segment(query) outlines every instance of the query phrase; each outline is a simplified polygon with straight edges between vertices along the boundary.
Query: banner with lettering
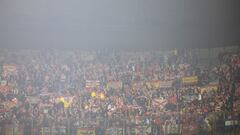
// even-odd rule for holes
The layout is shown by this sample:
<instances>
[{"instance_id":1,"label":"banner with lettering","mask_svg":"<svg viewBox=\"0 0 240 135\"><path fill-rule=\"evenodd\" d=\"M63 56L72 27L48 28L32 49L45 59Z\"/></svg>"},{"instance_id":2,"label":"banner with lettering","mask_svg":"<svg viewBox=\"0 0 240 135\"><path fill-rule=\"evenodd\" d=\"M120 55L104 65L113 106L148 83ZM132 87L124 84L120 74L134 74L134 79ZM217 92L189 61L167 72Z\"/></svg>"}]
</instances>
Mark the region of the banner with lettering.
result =
<instances>
[{"instance_id":1,"label":"banner with lettering","mask_svg":"<svg viewBox=\"0 0 240 135\"><path fill-rule=\"evenodd\" d=\"M79 128L77 131L77 135L95 135L95 131L94 128Z\"/></svg>"},{"instance_id":2,"label":"banner with lettering","mask_svg":"<svg viewBox=\"0 0 240 135\"><path fill-rule=\"evenodd\" d=\"M12 64L4 64L3 66L3 70L5 74L9 74L14 73L18 70L17 69L16 65Z\"/></svg>"},{"instance_id":3,"label":"banner with lettering","mask_svg":"<svg viewBox=\"0 0 240 135\"><path fill-rule=\"evenodd\" d=\"M201 88L201 93L207 92L212 90L217 91L218 89L219 84L218 86L218 84L214 84L212 85L208 85Z\"/></svg>"},{"instance_id":4,"label":"banner with lettering","mask_svg":"<svg viewBox=\"0 0 240 135\"><path fill-rule=\"evenodd\" d=\"M99 87L100 85L100 81L98 80L86 80L86 84L85 85L86 89L90 89Z\"/></svg>"},{"instance_id":5,"label":"banner with lettering","mask_svg":"<svg viewBox=\"0 0 240 135\"><path fill-rule=\"evenodd\" d=\"M196 76L189 76L187 77L183 77L182 79L182 83L188 85L196 84L198 81L198 77Z\"/></svg>"},{"instance_id":6,"label":"banner with lettering","mask_svg":"<svg viewBox=\"0 0 240 135\"><path fill-rule=\"evenodd\" d=\"M160 81L158 80L154 80L152 81L146 82L146 85L148 89L159 89L160 87Z\"/></svg>"},{"instance_id":7,"label":"banner with lettering","mask_svg":"<svg viewBox=\"0 0 240 135\"><path fill-rule=\"evenodd\" d=\"M160 88L171 88L173 83L173 81L160 81Z\"/></svg>"}]
</instances>

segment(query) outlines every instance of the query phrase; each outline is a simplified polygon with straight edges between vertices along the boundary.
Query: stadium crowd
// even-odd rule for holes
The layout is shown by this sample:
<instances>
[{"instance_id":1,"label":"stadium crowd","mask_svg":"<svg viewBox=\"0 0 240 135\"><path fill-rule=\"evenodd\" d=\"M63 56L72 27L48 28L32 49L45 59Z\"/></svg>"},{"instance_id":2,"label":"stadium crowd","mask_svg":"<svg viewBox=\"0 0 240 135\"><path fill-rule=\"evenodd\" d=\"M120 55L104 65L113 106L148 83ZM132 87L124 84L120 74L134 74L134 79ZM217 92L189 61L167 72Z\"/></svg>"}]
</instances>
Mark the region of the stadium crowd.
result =
<instances>
[{"instance_id":1,"label":"stadium crowd","mask_svg":"<svg viewBox=\"0 0 240 135\"><path fill-rule=\"evenodd\" d=\"M176 134L180 132L185 135L203 135L210 134L216 126L220 132L226 125L225 120L240 120L240 85L239 81L240 69L240 54L232 53L220 53L217 64L210 67L200 67L197 54L189 49L174 50L163 52L154 51L132 52L116 51L112 50L92 51L77 51L67 52L52 50L37 51L29 50L14 51L1 49L0 54L0 66L1 78L0 95L1 107L0 118L1 133L5 132L5 125L12 125L24 132L24 135L32 134L36 135L42 133L42 127L50 127L55 129L57 135L62 134L76 135L78 127L94 127L97 135L106 134L106 129L122 126L129 127L144 126L148 127L145 134Z\"/></svg>"}]
</instances>

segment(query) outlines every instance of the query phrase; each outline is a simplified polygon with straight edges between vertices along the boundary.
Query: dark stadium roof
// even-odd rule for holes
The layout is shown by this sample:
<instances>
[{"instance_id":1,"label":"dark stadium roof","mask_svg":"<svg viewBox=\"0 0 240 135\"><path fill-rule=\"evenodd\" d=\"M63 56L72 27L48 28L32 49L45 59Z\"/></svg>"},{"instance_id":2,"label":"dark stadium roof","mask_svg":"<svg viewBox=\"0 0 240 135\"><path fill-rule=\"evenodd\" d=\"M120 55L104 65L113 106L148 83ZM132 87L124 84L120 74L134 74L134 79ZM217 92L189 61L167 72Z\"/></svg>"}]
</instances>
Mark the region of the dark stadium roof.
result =
<instances>
[{"instance_id":1,"label":"dark stadium roof","mask_svg":"<svg viewBox=\"0 0 240 135\"><path fill-rule=\"evenodd\" d=\"M19 48L81 48L118 48L145 48L190 47L208 47L232 45L240 45L240 0L0 0L0 43L2 47Z\"/></svg>"}]
</instances>

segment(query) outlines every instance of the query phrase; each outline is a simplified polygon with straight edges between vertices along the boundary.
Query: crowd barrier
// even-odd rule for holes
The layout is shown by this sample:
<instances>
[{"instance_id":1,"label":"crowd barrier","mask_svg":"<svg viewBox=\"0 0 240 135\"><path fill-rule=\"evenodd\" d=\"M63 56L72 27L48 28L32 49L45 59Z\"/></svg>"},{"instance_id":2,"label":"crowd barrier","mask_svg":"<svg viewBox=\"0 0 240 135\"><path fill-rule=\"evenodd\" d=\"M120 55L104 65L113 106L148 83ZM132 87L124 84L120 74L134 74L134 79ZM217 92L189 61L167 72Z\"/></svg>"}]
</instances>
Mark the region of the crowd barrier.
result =
<instances>
[{"instance_id":1,"label":"crowd barrier","mask_svg":"<svg viewBox=\"0 0 240 135\"><path fill-rule=\"evenodd\" d=\"M232 125L225 125L222 127L215 127L213 130L205 132L198 129L193 132L188 128L192 128L191 127L187 127L175 125L168 125L160 127L148 126L138 126L132 127L118 128L114 127L110 128L106 128L104 132L104 135L147 135L152 132L152 133L160 135L240 135L240 122L238 121L236 125L236 123ZM44 127L40 128L39 132L37 132L29 134L30 135L97 135L96 131L95 133L95 128L75 128L76 132L70 131L72 132L66 132L68 131L63 128L64 129L55 129L51 127ZM1 135L25 135L23 130L9 126L3 126L5 127L1 127ZM183 132L181 131L185 129L183 128L188 129Z\"/></svg>"},{"instance_id":2,"label":"crowd barrier","mask_svg":"<svg viewBox=\"0 0 240 135\"><path fill-rule=\"evenodd\" d=\"M181 128L180 130L181 126L182 125L174 124L166 124L164 125L163 126L163 134L166 135L176 135L181 134Z\"/></svg>"},{"instance_id":3,"label":"crowd barrier","mask_svg":"<svg viewBox=\"0 0 240 135\"><path fill-rule=\"evenodd\" d=\"M153 125L155 124L143 125L145 124L139 125L136 124L132 125L128 125L124 124L116 126L110 126L108 125L101 128L104 130L104 135L146 135L152 133L162 135L240 135L240 117L229 117L230 113L224 113L221 115L211 115L213 116L207 127L204 123L201 125L186 123L179 124L172 122L166 122L161 125ZM97 135L97 131L95 127L68 126L61 126L53 124L49 127L38 127L35 125L29 128L24 128L23 124L16 125L10 124L4 124L6 125L1 125L0 130L0 135L57 135ZM216 118L220 118L220 120Z\"/></svg>"},{"instance_id":4,"label":"crowd barrier","mask_svg":"<svg viewBox=\"0 0 240 135\"><path fill-rule=\"evenodd\" d=\"M150 133L151 133L151 126L143 125L137 125L129 127L128 127L124 130L126 130L126 135L146 135Z\"/></svg>"},{"instance_id":5,"label":"crowd barrier","mask_svg":"<svg viewBox=\"0 0 240 135\"><path fill-rule=\"evenodd\" d=\"M3 135L24 135L23 130L24 132L23 127L22 125L15 126L10 124L5 124L7 125L2 125L4 126L0 127L0 134Z\"/></svg>"},{"instance_id":6,"label":"crowd barrier","mask_svg":"<svg viewBox=\"0 0 240 135\"><path fill-rule=\"evenodd\" d=\"M107 128L105 131L105 135L125 135L124 128L122 127L110 127L112 128Z\"/></svg>"},{"instance_id":7,"label":"crowd barrier","mask_svg":"<svg viewBox=\"0 0 240 135\"><path fill-rule=\"evenodd\" d=\"M77 133L76 135L95 135L95 128L78 128Z\"/></svg>"}]
</instances>

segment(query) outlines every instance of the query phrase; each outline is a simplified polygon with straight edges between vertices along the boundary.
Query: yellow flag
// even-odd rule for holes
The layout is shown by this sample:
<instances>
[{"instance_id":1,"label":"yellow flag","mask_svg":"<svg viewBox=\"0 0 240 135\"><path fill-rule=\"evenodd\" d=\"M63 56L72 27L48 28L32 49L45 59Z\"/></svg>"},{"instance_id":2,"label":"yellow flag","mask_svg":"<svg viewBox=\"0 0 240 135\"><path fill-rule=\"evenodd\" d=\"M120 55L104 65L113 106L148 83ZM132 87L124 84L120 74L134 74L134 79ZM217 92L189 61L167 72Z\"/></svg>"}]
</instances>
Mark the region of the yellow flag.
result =
<instances>
[{"instance_id":1,"label":"yellow flag","mask_svg":"<svg viewBox=\"0 0 240 135\"><path fill-rule=\"evenodd\" d=\"M62 102L64 103L64 108L67 108L71 105L66 101Z\"/></svg>"},{"instance_id":2,"label":"yellow flag","mask_svg":"<svg viewBox=\"0 0 240 135\"><path fill-rule=\"evenodd\" d=\"M87 104L83 107L86 109L90 108L89 107Z\"/></svg>"},{"instance_id":3,"label":"yellow flag","mask_svg":"<svg viewBox=\"0 0 240 135\"><path fill-rule=\"evenodd\" d=\"M103 100L105 99L105 97L104 93L100 93L100 99Z\"/></svg>"},{"instance_id":4,"label":"yellow flag","mask_svg":"<svg viewBox=\"0 0 240 135\"><path fill-rule=\"evenodd\" d=\"M91 92L91 97L94 98L96 97L96 92Z\"/></svg>"}]
</instances>

